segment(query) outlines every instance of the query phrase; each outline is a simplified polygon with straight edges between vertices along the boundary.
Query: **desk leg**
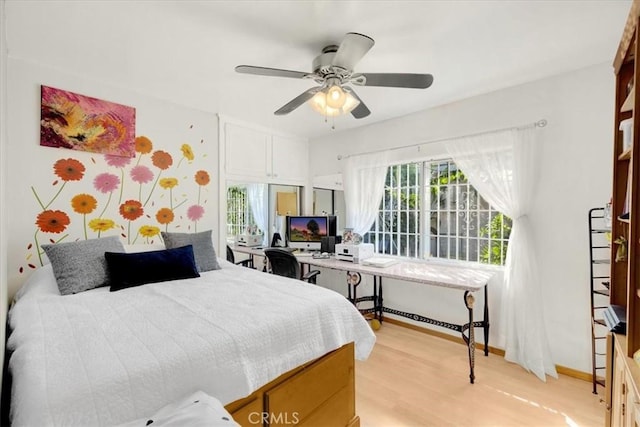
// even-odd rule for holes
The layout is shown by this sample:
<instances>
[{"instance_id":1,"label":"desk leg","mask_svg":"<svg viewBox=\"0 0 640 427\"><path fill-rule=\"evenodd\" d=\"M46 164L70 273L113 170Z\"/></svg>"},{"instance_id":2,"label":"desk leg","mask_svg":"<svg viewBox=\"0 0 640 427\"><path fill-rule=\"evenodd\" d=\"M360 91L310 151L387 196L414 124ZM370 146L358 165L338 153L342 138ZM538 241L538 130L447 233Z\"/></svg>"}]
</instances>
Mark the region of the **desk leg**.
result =
<instances>
[{"instance_id":1,"label":"desk leg","mask_svg":"<svg viewBox=\"0 0 640 427\"><path fill-rule=\"evenodd\" d=\"M473 296L470 291L465 291L464 296L464 301L469 313L469 317L468 340L467 344L468 346L469 362L470 370L470 381L473 385L475 378L474 370L475 360L475 336L474 332L475 328L473 322L473 306L475 298Z\"/></svg>"},{"instance_id":2,"label":"desk leg","mask_svg":"<svg viewBox=\"0 0 640 427\"><path fill-rule=\"evenodd\" d=\"M484 290L484 316L483 320L484 340L484 353L487 357L489 353L489 329L490 325L489 320L488 297L488 285L485 285Z\"/></svg>"},{"instance_id":3,"label":"desk leg","mask_svg":"<svg viewBox=\"0 0 640 427\"><path fill-rule=\"evenodd\" d=\"M376 315L381 324L383 321L383 312L384 314L383 306L384 308L383 301L383 296L382 277L374 276L374 299L376 306Z\"/></svg>"},{"instance_id":4,"label":"desk leg","mask_svg":"<svg viewBox=\"0 0 640 427\"><path fill-rule=\"evenodd\" d=\"M360 273L352 273L347 271L348 297L349 301L356 305L358 301L357 298L357 288L361 281L361 277Z\"/></svg>"}]
</instances>

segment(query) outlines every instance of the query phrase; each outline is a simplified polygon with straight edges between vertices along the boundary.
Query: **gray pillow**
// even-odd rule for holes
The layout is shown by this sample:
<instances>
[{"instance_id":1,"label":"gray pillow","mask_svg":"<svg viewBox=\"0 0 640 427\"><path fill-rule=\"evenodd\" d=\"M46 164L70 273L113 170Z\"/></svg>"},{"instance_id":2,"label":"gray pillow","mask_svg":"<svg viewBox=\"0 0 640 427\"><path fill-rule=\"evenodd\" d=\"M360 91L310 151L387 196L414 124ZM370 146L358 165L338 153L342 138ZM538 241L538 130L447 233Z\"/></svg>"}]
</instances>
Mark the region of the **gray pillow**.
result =
<instances>
[{"instance_id":1,"label":"gray pillow","mask_svg":"<svg viewBox=\"0 0 640 427\"><path fill-rule=\"evenodd\" d=\"M72 242L42 245L44 250L52 265L58 287L62 295L74 294L98 287L108 285L108 272L104 252L124 252L124 248L118 236L109 237Z\"/></svg>"},{"instance_id":2,"label":"gray pillow","mask_svg":"<svg viewBox=\"0 0 640 427\"><path fill-rule=\"evenodd\" d=\"M197 268L199 272L214 270L220 269L217 259L216 253L212 243L212 230L195 233L175 233L161 232L161 234L167 249L177 248L188 245L192 245Z\"/></svg>"}]
</instances>

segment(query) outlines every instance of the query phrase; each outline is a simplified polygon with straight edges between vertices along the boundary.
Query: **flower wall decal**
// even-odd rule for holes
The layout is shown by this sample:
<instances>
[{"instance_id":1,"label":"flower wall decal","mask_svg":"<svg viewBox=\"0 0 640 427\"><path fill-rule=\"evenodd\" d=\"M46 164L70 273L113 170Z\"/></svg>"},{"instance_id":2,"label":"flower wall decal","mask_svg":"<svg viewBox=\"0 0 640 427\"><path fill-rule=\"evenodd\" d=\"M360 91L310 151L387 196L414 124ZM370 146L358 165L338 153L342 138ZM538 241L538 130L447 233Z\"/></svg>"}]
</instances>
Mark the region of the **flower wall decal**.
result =
<instances>
[{"instance_id":1,"label":"flower wall decal","mask_svg":"<svg viewBox=\"0 0 640 427\"><path fill-rule=\"evenodd\" d=\"M119 196L118 203L121 203L124 189L124 183L125 179L124 174L124 168L131 163L131 158L111 155L105 155L105 159L108 165L115 167L120 169L120 173L121 177L120 177L122 185L120 187L120 191Z\"/></svg>"},{"instance_id":2,"label":"flower wall decal","mask_svg":"<svg viewBox=\"0 0 640 427\"><path fill-rule=\"evenodd\" d=\"M160 234L160 230L158 227L154 226L146 225L142 225L138 231L138 234L146 238L147 243L150 243L149 239ZM136 239L137 241L137 237L136 235Z\"/></svg>"},{"instance_id":3,"label":"flower wall decal","mask_svg":"<svg viewBox=\"0 0 640 427\"><path fill-rule=\"evenodd\" d=\"M84 236L86 240L88 238L87 234L86 221L86 215L92 213L96 209L97 205L97 201L92 195L86 194L78 194L71 199L72 208L75 212L83 215L83 222Z\"/></svg>"},{"instance_id":4,"label":"flower wall decal","mask_svg":"<svg viewBox=\"0 0 640 427\"><path fill-rule=\"evenodd\" d=\"M104 235L120 235L126 244L143 243L154 243L161 239L160 230L169 231L174 230L197 231L198 223L204 220L206 201L203 195L211 181L210 171L206 169L209 159L203 145L198 145L194 151L191 144L167 141L162 134L159 139L164 143L155 142L151 136L138 135L134 141L135 158L95 153L77 153L78 158L57 158L52 160L51 178L44 178L30 185L34 210L32 223L36 230L27 246L26 263L18 268L21 273L25 267L33 269L38 266L31 259L36 256L40 266L44 264L41 242L53 243L100 237ZM56 151L44 148L52 153Z\"/></svg>"},{"instance_id":5,"label":"flower wall decal","mask_svg":"<svg viewBox=\"0 0 640 427\"><path fill-rule=\"evenodd\" d=\"M64 182L71 181L78 181L82 179L84 175L85 169L84 165L79 161L72 158L66 159L61 159L56 162L53 167L55 174L61 178Z\"/></svg>"},{"instance_id":6,"label":"flower wall decal","mask_svg":"<svg viewBox=\"0 0 640 427\"><path fill-rule=\"evenodd\" d=\"M54 233L58 234L65 231L66 227L70 224L70 218L65 212L57 210L46 210L37 215L36 224L42 232Z\"/></svg>"},{"instance_id":7,"label":"flower wall decal","mask_svg":"<svg viewBox=\"0 0 640 427\"><path fill-rule=\"evenodd\" d=\"M90 228L97 233L97 237L99 237L103 231L107 231L115 227L115 223L113 220L101 218L97 218L89 221L89 228Z\"/></svg>"},{"instance_id":8,"label":"flower wall decal","mask_svg":"<svg viewBox=\"0 0 640 427\"><path fill-rule=\"evenodd\" d=\"M192 162L193 161L195 157L192 149L190 145L188 144L182 144L181 149L183 156L180 160L178 164L178 168L179 167L183 160L186 159L190 162Z\"/></svg>"}]
</instances>

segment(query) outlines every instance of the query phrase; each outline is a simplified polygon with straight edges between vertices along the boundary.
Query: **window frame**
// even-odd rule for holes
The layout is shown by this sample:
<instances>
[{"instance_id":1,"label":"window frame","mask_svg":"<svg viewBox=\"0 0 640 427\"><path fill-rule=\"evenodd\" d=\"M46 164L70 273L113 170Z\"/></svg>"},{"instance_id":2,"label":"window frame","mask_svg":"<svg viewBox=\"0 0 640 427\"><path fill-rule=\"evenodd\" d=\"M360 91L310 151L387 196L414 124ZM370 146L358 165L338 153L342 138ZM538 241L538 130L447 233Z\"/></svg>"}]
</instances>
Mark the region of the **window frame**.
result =
<instances>
[{"instance_id":1,"label":"window frame","mask_svg":"<svg viewBox=\"0 0 640 427\"><path fill-rule=\"evenodd\" d=\"M373 243L375 252L385 256L398 257L418 262L436 262L448 264L468 265L476 267L503 270L508 244L508 237L504 239L504 227L501 228L501 239L492 239L490 235L485 238L480 238L480 229L484 227L476 220L478 225L477 236L472 238L477 239L477 260L470 260L468 248L466 254L466 259L447 258L431 255L431 241L434 236L442 236L438 234L431 234L431 214L435 211L431 211L431 186L429 182L432 164L441 164L447 162L455 164L454 160L449 156L444 155L435 157L405 161L400 161L389 164L388 168L399 167L414 164L418 164L420 171L420 176L418 180L419 196L418 222L419 230L416 234L419 240L418 253L414 256L400 254L403 248L399 248L392 254L378 251L377 239L371 239L372 234L376 234L376 228L379 224L382 209L378 209L378 214L370 231L366 233L364 241ZM501 258L503 262L499 264L481 262L480 245L480 240L486 240L487 244L491 249L491 242L505 242L504 252ZM485 200L488 206L486 210L488 221L485 225L490 227L493 216L501 213L505 218L509 218L493 207L489 202ZM474 189L479 198L475 212L485 212L480 208L480 195L470 183L466 182L462 184ZM397 240L399 235L403 233L399 230L393 233L381 229L377 234L397 234L393 240ZM466 236L460 237L468 242L470 238L468 230ZM456 258L458 255L458 242L456 242ZM456 192L461 183L456 183ZM385 195L387 190L385 184ZM384 202L383 198L380 208ZM458 212L457 208L454 212Z\"/></svg>"},{"instance_id":2,"label":"window frame","mask_svg":"<svg viewBox=\"0 0 640 427\"><path fill-rule=\"evenodd\" d=\"M227 241L231 241L235 240L236 236L243 233L248 225L255 225L255 220L249 203L246 186L230 184L227 186L226 197L226 225ZM229 193L233 188L239 189L243 194L243 199L244 209L241 214L240 209L234 209L231 213L229 208L234 205L230 203ZM236 218L242 217L246 220L241 224L230 224L228 220L230 213ZM237 229L237 233L232 233L233 229Z\"/></svg>"}]
</instances>

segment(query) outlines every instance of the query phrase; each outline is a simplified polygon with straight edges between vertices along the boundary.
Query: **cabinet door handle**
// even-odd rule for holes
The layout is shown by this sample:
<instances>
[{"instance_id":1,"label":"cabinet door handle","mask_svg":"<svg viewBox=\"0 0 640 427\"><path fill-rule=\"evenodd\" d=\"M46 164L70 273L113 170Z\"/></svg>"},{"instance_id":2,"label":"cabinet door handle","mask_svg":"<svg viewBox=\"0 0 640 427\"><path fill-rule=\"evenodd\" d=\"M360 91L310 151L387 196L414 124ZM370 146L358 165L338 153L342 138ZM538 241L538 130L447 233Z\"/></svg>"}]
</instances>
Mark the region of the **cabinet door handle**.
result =
<instances>
[{"instance_id":1,"label":"cabinet door handle","mask_svg":"<svg viewBox=\"0 0 640 427\"><path fill-rule=\"evenodd\" d=\"M279 175L277 174L273 174L274 177L277 177Z\"/></svg>"}]
</instances>

